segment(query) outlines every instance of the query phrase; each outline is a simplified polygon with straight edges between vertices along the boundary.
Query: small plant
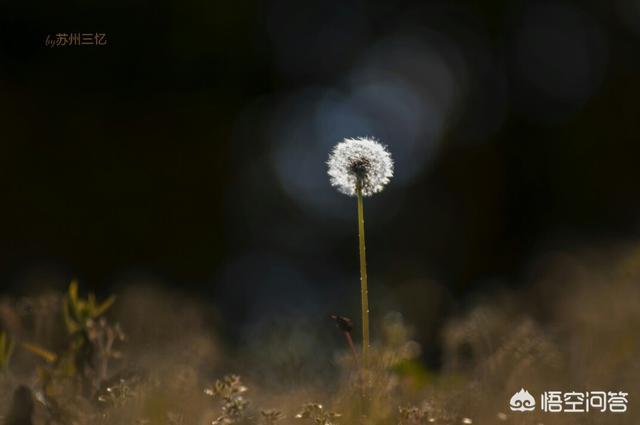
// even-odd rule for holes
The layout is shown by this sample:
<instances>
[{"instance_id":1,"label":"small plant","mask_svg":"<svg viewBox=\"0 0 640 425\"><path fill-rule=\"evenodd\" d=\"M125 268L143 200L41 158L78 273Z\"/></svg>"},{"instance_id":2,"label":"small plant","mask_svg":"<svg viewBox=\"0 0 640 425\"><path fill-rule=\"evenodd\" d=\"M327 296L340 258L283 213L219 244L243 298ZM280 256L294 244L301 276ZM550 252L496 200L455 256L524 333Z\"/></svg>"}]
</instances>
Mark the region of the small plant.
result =
<instances>
[{"instance_id":1,"label":"small plant","mask_svg":"<svg viewBox=\"0 0 640 425\"><path fill-rule=\"evenodd\" d=\"M342 416L341 414L335 412L325 411L321 404L313 403L308 403L303 406L303 410L295 416L298 419L306 419L311 420L313 424L318 425L332 425L336 424L336 420Z\"/></svg>"},{"instance_id":2,"label":"small plant","mask_svg":"<svg viewBox=\"0 0 640 425\"><path fill-rule=\"evenodd\" d=\"M285 418L282 412L276 409L269 409L260 411L262 424L267 425L272 425L281 420Z\"/></svg>"},{"instance_id":3,"label":"small plant","mask_svg":"<svg viewBox=\"0 0 640 425\"><path fill-rule=\"evenodd\" d=\"M359 243L361 294L362 332L363 351L362 356L362 366L365 371L368 364L368 354L370 346L368 287L366 257L363 197L370 196L383 190L393 175L393 162L390 154L382 144L370 138L356 138L354 139L347 139L336 145L331 153L327 164L331 184L340 192L357 198L357 213Z\"/></svg>"},{"instance_id":4,"label":"small plant","mask_svg":"<svg viewBox=\"0 0 640 425\"><path fill-rule=\"evenodd\" d=\"M120 379L116 384L107 387L103 393L98 396L98 401L104 403L108 403L115 406L122 405L126 403L129 399L137 395L136 389L129 384L126 379Z\"/></svg>"},{"instance_id":5,"label":"small plant","mask_svg":"<svg viewBox=\"0 0 640 425\"><path fill-rule=\"evenodd\" d=\"M220 398L223 402L221 410L221 415L212 422L213 425L219 425L235 423L241 420L249 403L242 394L249 390L242 383L240 377L236 375L227 375L221 380L217 380L212 387L205 389L205 394L215 398Z\"/></svg>"},{"instance_id":6,"label":"small plant","mask_svg":"<svg viewBox=\"0 0 640 425\"><path fill-rule=\"evenodd\" d=\"M90 294L85 298L78 296L78 283L74 280L70 284L62 305L62 317L67 333L67 347L60 352L53 352L35 343L23 342L21 347L45 360L46 364L38 367L37 372L40 388L36 393L41 396L52 420L65 421L78 415L78 409L70 406L77 400L93 401L102 397L101 401L106 401L104 394L99 393L109 377L109 364L112 359L121 357L115 347L116 342L124 340L124 335L118 325L112 326L103 315L114 303L116 297L111 297L99 304L94 294ZM115 397L123 394L113 392L109 400L115 404Z\"/></svg>"},{"instance_id":7,"label":"small plant","mask_svg":"<svg viewBox=\"0 0 640 425\"><path fill-rule=\"evenodd\" d=\"M87 330L91 322L104 314L112 306L115 301L115 296L112 296L103 302L98 304L94 293L90 293L85 300L78 295L78 283L74 279L70 284L67 295L64 301L63 311L66 326L69 334L73 335Z\"/></svg>"},{"instance_id":8,"label":"small plant","mask_svg":"<svg viewBox=\"0 0 640 425\"><path fill-rule=\"evenodd\" d=\"M115 301L115 297L111 296L102 303L98 303L94 294L90 292L86 298L81 298L78 293L78 282L74 279L70 284L63 306L63 315L67 331L70 337L69 355L72 361L72 372L79 372L84 381L84 393L94 395L108 375L108 364L111 359L119 357L119 353L114 350L114 342L124 340L124 335L118 326L111 326L103 316Z\"/></svg>"}]
</instances>

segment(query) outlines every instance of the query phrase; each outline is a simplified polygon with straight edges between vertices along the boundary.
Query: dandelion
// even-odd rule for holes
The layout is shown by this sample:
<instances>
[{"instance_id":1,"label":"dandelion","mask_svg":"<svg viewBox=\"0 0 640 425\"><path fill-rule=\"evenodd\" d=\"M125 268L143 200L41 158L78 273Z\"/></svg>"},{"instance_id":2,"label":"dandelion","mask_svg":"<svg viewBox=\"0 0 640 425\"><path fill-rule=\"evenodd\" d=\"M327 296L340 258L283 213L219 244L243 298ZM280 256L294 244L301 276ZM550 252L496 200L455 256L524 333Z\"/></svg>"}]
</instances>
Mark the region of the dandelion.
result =
<instances>
[{"instance_id":1,"label":"dandelion","mask_svg":"<svg viewBox=\"0 0 640 425\"><path fill-rule=\"evenodd\" d=\"M393 161L390 154L384 146L373 139L367 138L356 138L354 139L346 139L335 146L327 163L328 167L328 172L332 186L336 187L340 192L350 196L358 196L358 185L363 196L370 196L383 190L393 175Z\"/></svg>"},{"instance_id":2,"label":"dandelion","mask_svg":"<svg viewBox=\"0 0 640 425\"><path fill-rule=\"evenodd\" d=\"M330 155L327 165L331 184L344 194L357 197L361 286L362 328L363 347L362 364L365 371L368 363L369 339L369 314L364 221L363 196L368 196L380 192L390 180L393 175L393 162L390 154L384 146L372 138L356 138L354 139L347 139L336 145Z\"/></svg>"}]
</instances>

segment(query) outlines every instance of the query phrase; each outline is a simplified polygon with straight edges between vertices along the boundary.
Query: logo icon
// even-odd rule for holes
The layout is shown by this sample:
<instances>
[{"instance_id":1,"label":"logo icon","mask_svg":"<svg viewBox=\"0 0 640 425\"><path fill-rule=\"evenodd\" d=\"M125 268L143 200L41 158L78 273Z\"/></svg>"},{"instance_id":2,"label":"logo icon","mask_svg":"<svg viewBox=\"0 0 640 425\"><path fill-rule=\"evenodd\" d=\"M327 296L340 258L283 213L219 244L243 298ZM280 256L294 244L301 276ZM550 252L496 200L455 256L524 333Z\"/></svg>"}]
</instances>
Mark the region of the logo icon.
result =
<instances>
[{"instance_id":1,"label":"logo icon","mask_svg":"<svg viewBox=\"0 0 640 425\"><path fill-rule=\"evenodd\" d=\"M511 397L510 402L510 409L513 411L525 412L526 411L533 411L535 408L536 402L533 396L526 390L523 388L517 392Z\"/></svg>"}]
</instances>

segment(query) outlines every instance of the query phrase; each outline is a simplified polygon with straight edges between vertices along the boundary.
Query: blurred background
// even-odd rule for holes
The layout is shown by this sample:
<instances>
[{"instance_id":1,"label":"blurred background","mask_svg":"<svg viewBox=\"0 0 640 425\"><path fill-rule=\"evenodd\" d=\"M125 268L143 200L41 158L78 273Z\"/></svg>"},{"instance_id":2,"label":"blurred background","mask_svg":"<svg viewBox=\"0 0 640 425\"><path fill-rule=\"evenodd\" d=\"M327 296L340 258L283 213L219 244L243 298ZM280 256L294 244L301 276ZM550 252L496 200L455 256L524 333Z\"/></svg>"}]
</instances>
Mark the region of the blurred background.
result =
<instances>
[{"instance_id":1,"label":"blurred background","mask_svg":"<svg viewBox=\"0 0 640 425\"><path fill-rule=\"evenodd\" d=\"M194 0L122 1L2 2L0 3L0 283L3 293L19 296L44 288L64 289L72 277L102 295L142 284L180 291L216 309L222 334L232 345L255 341L273 323L287 323L291 328L326 327L331 334L330 312L358 317L359 295L355 200L338 193L328 185L325 162L332 146L344 137L373 136L387 144L396 161L396 175L385 191L366 201L369 270L374 321L393 309L402 312L425 347L425 359L437 368L439 345L434 342L443 322L473 299L496 288L521 288L536 277L538 260L551 252L585 244L604 246L638 238L640 213L638 100L640 96L640 4L637 0L533 1L398 1L384 5L355 0L211 2ZM85 32L106 33L107 46L47 47L46 35Z\"/></svg>"}]
</instances>

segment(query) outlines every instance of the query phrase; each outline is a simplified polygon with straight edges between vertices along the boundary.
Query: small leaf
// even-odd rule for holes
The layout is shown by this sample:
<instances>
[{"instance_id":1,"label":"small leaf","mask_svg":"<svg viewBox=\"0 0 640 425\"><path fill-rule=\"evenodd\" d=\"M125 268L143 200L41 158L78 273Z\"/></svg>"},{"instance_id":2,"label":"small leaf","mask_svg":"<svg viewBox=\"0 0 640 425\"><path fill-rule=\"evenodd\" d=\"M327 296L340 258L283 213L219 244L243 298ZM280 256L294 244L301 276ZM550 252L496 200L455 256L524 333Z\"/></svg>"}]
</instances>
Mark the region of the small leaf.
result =
<instances>
[{"instance_id":1,"label":"small leaf","mask_svg":"<svg viewBox=\"0 0 640 425\"><path fill-rule=\"evenodd\" d=\"M34 344L24 342L20 344L24 349L42 358L49 363L54 363L57 359L57 355L54 353Z\"/></svg>"},{"instance_id":2,"label":"small leaf","mask_svg":"<svg viewBox=\"0 0 640 425\"><path fill-rule=\"evenodd\" d=\"M68 290L68 291L69 298L73 304L77 303L78 299L78 284L76 279L73 279L70 284Z\"/></svg>"},{"instance_id":3,"label":"small leaf","mask_svg":"<svg viewBox=\"0 0 640 425\"><path fill-rule=\"evenodd\" d=\"M100 316L106 312L114 303L116 299L116 297L115 296L111 296L101 304L95 308L94 312L93 310L92 318L96 318Z\"/></svg>"},{"instance_id":4,"label":"small leaf","mask_svg":"<svg viewBox=\"0 0 640 425\"><path fill-rule=\"evenodd\" d=\"M65 298L63 306L63 312L65 324L69 333L69 334L73 334L79 331L80 327L73 319L69 311L70 306L69 304L69 300Z\"/></svg>"},{"instance_id":5,"label":"small leaf","mask_svg":"<svg viewBox=\"0 0 640 425\"><path fill-rule=\"evenodd\" d=\"M81 314L81 310L83 310L84 304L78 297L78 285L77 280L74 279L70 284L68 292L69 306L72 309L68 312L72 314L74 319L81 321L82 319Z\"/></svg>"}]
</instances>

